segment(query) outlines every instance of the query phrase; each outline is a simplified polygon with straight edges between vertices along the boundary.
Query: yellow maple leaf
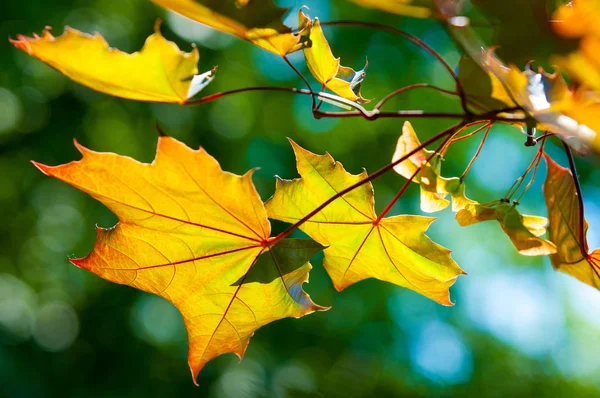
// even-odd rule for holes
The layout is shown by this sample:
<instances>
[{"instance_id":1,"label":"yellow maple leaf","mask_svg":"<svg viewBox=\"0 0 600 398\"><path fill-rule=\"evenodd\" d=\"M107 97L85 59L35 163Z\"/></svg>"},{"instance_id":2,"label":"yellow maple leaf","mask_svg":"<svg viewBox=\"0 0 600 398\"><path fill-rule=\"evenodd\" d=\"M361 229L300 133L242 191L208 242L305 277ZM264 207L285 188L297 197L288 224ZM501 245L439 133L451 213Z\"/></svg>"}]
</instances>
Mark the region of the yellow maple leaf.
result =
<instances>
[{"instance_id":1,"label":"yellow maple leaf","mask_svg":"<svg viewBox=\"0 0 600 398\"><path fill-rule=\"evenodd\" d=\"M569 169L560 166L547 155L544 156L549 170L543 186L543 190L548 210L549 224L549 239L557 245L557 252L551 256L552 264L556 270L566 273L595 288L600 289L600 249L596 249L590 253L585 234L588 228L587 221L581 226L580 217L580 205L572 174Z\"/></svg>"},{"instance_id":2,"label":"yellow maple leaf","mask_svg":"<svg viewBox=\"0 0 600 398\"><path fill-rule=\"evenodd\" d=\"M117 49L111 48L100 34L89 35L67 26L62 36L54 37L47 28L41 36L31 38L19 35L17 40L10 40L15 46L56 69L76 82L103 93L123 98L144 101L175 103L184 103L205 87L214 77L215 69L199 75L197 65L199 58L198 48L194 48L190 53L181 52L175 43L166 40L161 34L159 28L160 22L155 23L155 33L148 37L143 47L139 52L128 54Z\"/></svg>"},{"instance_id":3,"label":"yellow maple leaf","mask_svg":"<svg viewBox=\"0 0 600 398\"><path fill-rule=\"evenodd\" d=\"M395 166L394 170L405 178L410 179L415 175L412 181L420 185L420 202L421 210L425 212L434 212L442 210L448 206L450 202L445 198L450 194L456 191L460 183L459 177L445 178L440 175L441 161L439 154L434 154L434 152L423 148ZM404 157L409 153L418 148L421 144L410 122L406 121L403 126L401 136L399 137L392 161L392 163Z\"/></svg>"},{"instance_id":4,"label":"yellow maple leaf","mask_svg":"<svg viewBox=\"0 0 600 398\"><path fill-rule=\"evenodd\" d=\"M340 65L340 59L334 57L328 42L323 32L318 18L315 18L309 37L311 45L304 48L304 53L307 65L314 78L328 89L343 98L361 103L370 102L360 95L360 87L362 82L366 76L366 70L368 63L363 70L355 71L351 68ZM301 10L299 16L300 20L310 20Z\"/></svg>"},{"instance_id":5,"label":"yellow maple leaf","mask_svg":"<svg viewBox=\"0 0 600 398\"><path fill-rule=\"evenodd\" d=\"M158 5L218 30L233 35L250 42L266 50L282 56L301 49L304 45L301 41L305 28L309 30L310 26L301 26L299 33L293 33L291 29L283 24L282 19L288 10L275 6L271 0L255 0L251 1L229 0L151 0Z\"/></svg>"},{"instance_id":6,"label":"yellow maple leaf","mask_svg":"<svg viewBox=\"0 0 600 398\"><path fill-rule=\"evenodd\" d=\"M307 260L324 247L311 240L286 239L276 242L269 238L271 227L263 204L251 180L253 170L241 176L222 171L217 161L202 149L194 151L173 138L160 136L156 158L152 164L144 164L127 157L109 153L97 153L77 145L83 156L82 160L52 167L34 163L42 172L65 182L87 193L105 205L118 216L119 222L114 228L97 228L97 239L93 251L84 258L70 260L76 265L113 282L123 284L164 297L176 306L182 314L189 340L188 362L194 379L205 364L217 356L231 351L242 358L251 337L258 328L273 321L287 317L298 317L326 308L316 305L302 289L311 267Z\"/></svg>"},{"instance_id":7,"label":"yellow maple leaf","mask_svg":"<svg viewBox=\"0 0 600 398\"><path fill-rule=\"evenodd\" d=\"M368 278L374 278L411 289L441 304L450 305L449 289L459 275L465 274L452 259L449 250L432 242L424 233L434 219L429 217L404 215L390 217L379 220L374 209L374 197L372 184L366 183L335 200L299 227L313 239L327 247L324 252L324 265L331 278L336 289L340 291L355 283ZM366 171L359 175L351 175L328 154L320 156L305 150L292 142L301 178L293 180L278 179L275 194L266 204L269 217L291 223L297 222L334 195L367 177Z\"/></svg>"}]
</instances>

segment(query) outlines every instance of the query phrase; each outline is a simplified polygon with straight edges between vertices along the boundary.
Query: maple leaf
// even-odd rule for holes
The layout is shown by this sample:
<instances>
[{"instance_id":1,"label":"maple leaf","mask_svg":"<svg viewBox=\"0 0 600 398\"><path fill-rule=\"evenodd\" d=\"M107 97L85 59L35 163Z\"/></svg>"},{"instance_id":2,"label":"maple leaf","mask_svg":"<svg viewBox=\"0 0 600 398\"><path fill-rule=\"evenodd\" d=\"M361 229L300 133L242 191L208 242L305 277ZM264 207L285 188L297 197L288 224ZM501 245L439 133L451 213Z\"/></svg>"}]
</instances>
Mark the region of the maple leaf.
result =
<instances>
[{"instance_id":1,"label":"maple leaf","mask_svg":"<svg viewBox=\"0 0 600 398\"><path fill-rule=\"evenodd\" d=\"M432 151L423 148L412 155L406 160L396 165L394 169L397 173L408 179L420 185L420 202L421 210L425 212L434 212L442 210L448 206L450 202L445 198L450 194L456 191L460 183L459 177L445 178L440 175L441 163L440 155ZM410 122L406 121L403 126L401 135L398 140L395 152L393 156L392 162L395 162L421 146L421 144Z\"/></svg>"},{"instance_id":2,"label":"maple leaf","mask_svg":"<svg viewBox=\"0 0 600 398\"><path fill-rule=\"evenodd\" d=\"M324 265L338 291L366 278L374 278L411 289L441 304L452 305L449 296L449 289L459 275L465 274L450 256L450 251L432 242L424 233L435 219L429 217L406 215L395 216L379 220L375 213L373 188L369 182L336 199L300 226L303 232L328 248L324 250ZM297 222L334 195L366 178L366 171L359 175L351 175L328 154L316 155L300 147L290 140L296 156L297 168L301 178L293 180L277 179L275 195L265 204L270 218L292 223Z\"/></svg>"},{"instance_id":3,"label":"maple leaf","mask_svg":"<svg viewBox=\"0 0 600 398\"><path fill-rule=\"evenodd\" d=\"M458 211L456 215L456 219L461 226L466 226L485 221L495 220L499 223L503 231L509 238L520 254L530 256L548 255L556 252L556 248L553 243L540 237L542 235L546 233L547 219L543 217L519 214L516 205L500 201L495 201L483 204L477 202L469 199L464 196L464 189L461 189L463 194L456 194L454 199L458 205Z\"/></svg>"},{"instance_id":4,"label":"maple leaf","mask_svg":"<svg viewBox=\"0 0 600 398\"><path fill-rule=\"evenodd\" d=\"M298 317L326 308L316 305L302 289L311 267L307 260L324 247L311 240L286 239L277 242L269 239L270 226L264 206L251 180L253 169L241 177L221 170L217 161L202 149L194 151L173 138L160 136L156 158L152 164L143 164L130 158L109 153L96 153L76 144L83 156L82 160L54 167L34 163L42 172L65 182L87 193L105 205L119 217L119 223L113 228L98 228L95 247L89 255L71 262L108 280L162 296L175 305L182 314L189 340L188 362L194 379L205 364L218 355L233 352L241 359L254 332L263 325L287 317Z\"/></svg>"},{"instance_id":5,"label":"maple leaf","mask_svg":"<svg viewBox=\"0 0 600 398\"><path fill-rule=\"evenodd\" d=\"M363 103L371 101L361 97L360 90L362 82L366 76L366 70L368 66L368 62L362 70L356 71L351 68L340 65L340 59L334 57L327 40L324 35L318 18L315 18L309 37L311 45L304 48L304 53L307 65L312 75L317 81L336 94L349 100ZM300 10L299 17L301 21L310 19Z\"/></svg>"},{"instance_id":6,"label":"maple leaf","mask_svg":"<svg viewBox=\"0 0 600 398\"><path fill-rule=\"evenodd\" d=\"M590 253L585 235L588 225L586 221L582 227L580 213L581 209L573 177L570 170L559 165L548 156L544 154L548 169L547 176L543 186L543 190L548 211L549 223L549 239L557 245L557 252L551 256L551 261L555 269L568 274L593 287L600 289L600 249L596 249Z\"/></svg>"},{"instance_id":7,"label":"maple leaf","mask_svg":"<svg viewBox=\"0 0 600 398\"><path fill-rule=\"evenodd\" d=\"M47 27L40 37L36 35L32 39L19 34L16 40L10 40L13 45L56 69L76 82L100 92L118 97L143 101L174 103L184 103L199 92L214 78L215 69L199 75L197 65L199 58L198 48L194 48L190 53L181 52L175 43L166 40L160 33L160 20L155 23L155 33L148 37L142 49L138 52L129 54L110 47L100 34L89 35L67 26L62 36L54 37Z\"/></svg>"},{"instance_id":8,"label":"maple leaf","mask_svg":"<svg viewBox=\"0 0 600 398\"><path fill-rule=\"evenodd\" d=\"M266 50L282 56L301 49L304 45L301 41L306 29L310 29L309 25L301 26L298 33L294 34L291 28L283 24L282 19L289 10L277 6L270 0L160 0L150 0L158 5L218 30L233 35L250 42Z\"/></svg>"}]
</instances>

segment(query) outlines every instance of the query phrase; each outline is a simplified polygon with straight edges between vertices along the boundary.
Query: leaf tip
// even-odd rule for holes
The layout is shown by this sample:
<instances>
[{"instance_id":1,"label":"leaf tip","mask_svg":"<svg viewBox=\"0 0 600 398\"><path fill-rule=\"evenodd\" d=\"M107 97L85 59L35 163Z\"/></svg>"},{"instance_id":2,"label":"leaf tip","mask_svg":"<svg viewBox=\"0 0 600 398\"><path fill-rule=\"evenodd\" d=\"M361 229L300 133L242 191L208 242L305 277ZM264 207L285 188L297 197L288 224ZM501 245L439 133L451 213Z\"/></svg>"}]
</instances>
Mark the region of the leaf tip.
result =
<instances>
[{"instance_id":1,"label":"leaf tip","mask_svg":"<svg viewBox=\"0 0 600 398\"><path fill-rule=\"evenodd\" d=\"M69 258L69 262L79 268L86 269L87 269L84 264L85 262L85 258Z\"/></svg>"},{"instance_id":2,"label":"leaf tip","mask_svg":"<svg viewBox=\"0 0 600 398\"><path fill-rule=\"evenodd\" d=\"M51 166L48 166L37 162L33 160L31 160L31 163L39 170L44 174L49 176L51 175L50 172Z\"/></svg>"},{"instance_id":3,"label":"leaf tip","mask_svg":"<svg viewBox=\"0 0 600 398\"><path fill-rule=\"evenodd\" d=\"M79 152L83 155L85 155L88 151L89 153L89 149L88 149L79 143L75 137L73 140L74 145Z\"/></svg>"}]
</instances>

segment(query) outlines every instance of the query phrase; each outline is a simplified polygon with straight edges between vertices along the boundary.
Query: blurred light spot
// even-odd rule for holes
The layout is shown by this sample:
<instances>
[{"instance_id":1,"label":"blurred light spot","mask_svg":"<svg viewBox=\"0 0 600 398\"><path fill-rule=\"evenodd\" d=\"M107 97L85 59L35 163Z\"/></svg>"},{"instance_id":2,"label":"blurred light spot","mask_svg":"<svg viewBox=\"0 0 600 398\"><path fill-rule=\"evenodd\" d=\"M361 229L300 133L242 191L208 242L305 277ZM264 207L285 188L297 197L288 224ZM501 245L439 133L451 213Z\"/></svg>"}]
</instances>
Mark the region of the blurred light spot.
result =
<instances>
[{"instance_id":1,"label":"blurred light spot","mask_svg":"<svg viewBox=\"0 0 600 398\"><path fill-rule=\"evenodd\" d=\"M312 101L309 95L295 95L293 100L294 118L297 124L301 126L307 132L315 134L328 132L335 128L340 122L340 118L331 118L315 119L312 115L311 109L312 107ZM336 110L340 110L338 107Z\"/></svg>"},{"instance_id":2,"label":"blurred light spot","mask_svg":"<svg viewBox=\"0 0 600 398\"><path fill-rule=\"evenodd\" d=\"M565 288L565 298L571 310L578 315L580 319L585 320L587 324L600 332L600 295L597 289L583 283L571 276L563 273L558 273L557 278L559 278Z\"/></svg>"},{"instance_id":3,"label":"blurred light spot","mask_svg":"<svg viewBox=\"0 0 600 398\"><path fill-rule=\"evenodd\" d=\"M17 127L22 115L22 106L18 97L6 88L0 87L0 134L4 134L12 131Z\"/></svg>"},{"instance_id":4,"label":"blurred light spot","mask_svg":"<svg viewBox=\"0 0 600 398\"><path fill-rule=\"evenodd\" d=\"M210 111L209 117L211 124L215 131L224 137L231 140L239 139L249 134L254 126L255 118L254 106L249 98L244 96L237 96L233 97L225 97L214 103Z\"/></svg>"},{"instance_id":5,"label":"blurred light spot","mask_svg":"<svg viewBox=\"0 0 600 398\"><path fill-rule=\"evenodd\" d=\"M432 321L419 327L417 336L412 343L410 349L410 357L411 361L418 371L431 380L447 384L457 384L467 382L471 377L473 370L473 362L472 355L459 332L448 324L437 321Z\"/></svg>"},{"instance_id":6,"label":"blurred light spot","mask_svg":"<svg viewBox=\"0 0 600 398\"><path fill-rule=\"evenodd\" d=\"M7 274L0 274L0 342L7 344L16 344L28 339L31 335L33 329L34 307L36 299L34 291L25 283L13 275Z\"/></svg>"},{"instance_id":7,"label":"blurred light spot","mask_svg":"<svg viewBox=\"0 0 600 398\"><path fill-rule=\"evenodd\" d=\"M564 312L556 296L543 284L543 272L500 272L478 278L463 286L464 296L461 301L468 316L476 327L490 332L503 341L514 346L525 353L535 357L547 354L560 344L565 332Z\"/></svg>"},{"instance_id":8,"label":"blurred light spot","mask_svg":"<svg viewBox=\"0 0 600 398\"><path fill-rule=\"evenodd\" d=\"M218 392L215 396L231 398L248 398L261 397L265 396L265 371L261 364L247 359L239 364L230 367L220 378L216 386Z\"/></svg>"},{"instance_id":9,"label":"blurred light spot","mask_svg":"<svg viewBox=\"0 0 600 398\"><path fill-rule=\"evenodd\" d=\"M179 36L190 42L196 42L203 47L219 50L230 46L236 38L231 35L221 32L179 14L169 11L167 14L166 18L170 28ZM185 51L189 51L187 48Z\"/></svg>"},{"instance_id":10,"label":"blurred light spot","mask_svg":"<svg viewBox=\"0 0 600 398\"><path fill-rule=\"evenodd\" d=\"M531 158L524 153L522 141L515 139L520 133L514 127L499 125L495 125L489 135L477 161L468 175L476 179L478 184L499 195L505 194L518 177L524 172ZM478 139L471 142L473 149L479 144Z\"/></svg>"},{"instance_id":11,"label":"blurred light spot","mask_svg":"<svg viewBox=\"0 0 600 398\"><path fill-rule=\"evenodd\" d=\"M59 301L54 301L42 305L37 312L36 316L34 332L34 338L38 345L47 351L56 352L65 350L71 346L78 336L79 330L79 324L77 315L73 308L69 305Z\"/></svg>"},{"instance_id":12,"label":"blurred light spot","mask_svg":"<svg viewBox=\"0 0 600 398\"><path fill-rule=\"evenodd\" d=\"M79 242L83 228L83 218L79 211L71 206L55 205L46 208L42 213L37 222L37 230L41 241L47 248L56 252L63 253L70 250Z\"/></svg>"},{"instance_id":13,"label":"blurred light spot","mask_svg":"<svg viewBox=\"0 0 600 398\"><path fill-rule=\"evenodd\" d=\"M266 77L273 81L280 82L284 82L296 80L303 85L299 88L305 88L295 71L284 62L281 57L257 47L253 47L252 52L252 56L255 68L259 71ZM308 72L302 51L298 51L287 55L288 60L302 73L306 75Z\"/></svg>"},{"instance_id":14,"label":"blurred light spot","mask_svg":"<svg viewBox=\"0 0 600 398\"><path fill-rule=\"evenodd\" d=\"M310 370L303 366L295 364L289 364L278 368L273 376L273 389L276 397L293 397L317 392L317 383L313 374Z\"/></svg>"},{"instance_id":15,"label":"blurred light spot","mask_svg":"<svg viewBox=\"0 0 600 398\"><path fill-rule=\"evenodd\" d=\"M137 337L145 341L150 344L158 346L176 343L183 338L185 338L185 331L182 318L176 307L164 299L154 295L141 294L132 308L130 318L132 328Z\"/></svg>"}]
</instances>

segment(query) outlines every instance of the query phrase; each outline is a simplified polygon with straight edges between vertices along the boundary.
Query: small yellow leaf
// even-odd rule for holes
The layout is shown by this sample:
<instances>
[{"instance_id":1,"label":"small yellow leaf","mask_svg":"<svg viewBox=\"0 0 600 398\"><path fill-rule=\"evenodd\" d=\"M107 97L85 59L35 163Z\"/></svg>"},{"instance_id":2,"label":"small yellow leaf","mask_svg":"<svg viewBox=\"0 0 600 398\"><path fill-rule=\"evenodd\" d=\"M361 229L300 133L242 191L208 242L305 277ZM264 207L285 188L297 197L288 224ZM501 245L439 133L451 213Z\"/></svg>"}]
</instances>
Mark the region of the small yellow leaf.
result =
<instances>
[{"instance_id":1,"label":"small yellow leaf","mask_svg":"<svg viewBox=\"0 0 600 398\"><path fill-rule=\"evenodd\" d=\"M457 212L456 218L461 226L467 226L484 221L497 220L505 234L509 237L511 241L520 254L524 255L533 256L548 255L556 252L556 246L551 242L539 237L545 233L545 227L548 222L545 218L536 216L521 215L516 208L516 206L505 202L496 201L485 204L481 204L470 200L459 201L464 207Z\"/></svg>"},{"instance_id":2,"label":"small yellow leaf","mask_svg":"<svg viewBox=\"0 0 600 398\"><path fill-rule=\"evenodd\" d=\"M311 28L308 26L302 26L297 34L292 33L291 29L283 24L282 20L288 10L275 6L271 0L243 0L151 0L158 5L218 30L233 35L250 42L266 50L282 56L301 49L303 45L301 41L305 28Z\"/></svg>"},{"instance_id":3,"label":"small yellow leaf","mask_svg":"<svg viewBox=\"0 0 600 398\"><path fill-rule=\"evenodd\" d=\"M361 103L370 102L363 98L360 93L360 86L366 75L366 71L367 65L363 70L356 72L351 68L345 67L340 65L340 59L334 57L328 42L324 35L318 18L315 18L309 37L311 45L304 48L304 53L307 65L311 73L316 80L330 90L341 97ZM301 10L299 16L301 21L308 18Z\"/></svg>"},{"instance_id":4,"label":"small yellow leaf","mask_svg":"<svg viewBox=\"0 0 600 398\"><path fill-rule=\"evenodd\" d=\"M600 248L590 253L585 235L588 226L586 221L582 227L580 220L580 207L572 174L569 169L560 166L547 155L544 156L549 170L543 187L549 218L549 239L557 245L557 252L550 257L555 269L571 275L590 286L600 289ZM581 228L583 228L583 241L580 237Z\"/></svg>"},{"instance_id":5,"label":"small yellow leaf","mask_svg":"<svg viewBox=\"0 0 600 398\"><path fill-rule=\"evenodd\" d=\"M214 70L198 75L198 67L199 53L196 47L189 53L181 52L175 43L166 40L161 34L158 21L155 26L155 33L147 38L145 45L139 52L128 54L110 47L101 35L97 33L92 36L66 26L63 36L55 37L46 29L40 37L29 38L21 35L15 40L10 40L16 47L50 65L76 82L100 92L118 97L136 100L173 103L183 103L196 94L214 78Z\"/></svg>"},{"instance_id":6,"label":"small yellow leaf","mask_svg":"<svg viewBox=\"0 0 600 398\"><path fill-rule=\"evenodd\" d=\"M107 280L159 295L174 304L182 314L189 340L188 361L194 379L205 364L219 355L231 352L242 358L250 339L256 330L273 321L288 317L299 317L326 308L316 305L302 289L311 268L308 260L324 247L311 240L286 239L278 242L268 240L271 228L264 206L251 180L253 171L240 176L223 171L217 161L202 149L195 151L171 137L160 137L156 157L152 164L144 164L123 156L109 153L97 153L77 145L83 156L82 160L54 167L35 164L43 173L63 181L90 195L108 207L120 220L113 228L98 228L96 244L92 252L84 258L70 260L75 264Z\"/></svg>"},{"instance_id":7,"label":"small yellow leaf","mask_svg":"<svg viewBox=\"0 0 600 398\"><path fill-rule=\"evenodd\" d=\"M374 278L411 289L441 304L450 305L449 288L463 272L450 256L450 251L434 243L424 233L435 219L428 217L404 215L378 219L374 209L374 197L372 185L368 182L335 200L299 227L315 240L328 248L324 250L324 265L333 282L336 289L340 291L349 286L364 279ZM334 195L367 177L366 171L359 175L351 175L328 154L320 156L305 150L292 142L301 178L293 180L278 179L275 195L265 204L270 218L292 223L301 219Z\"/></svg>"},{"instance_id":8,"label":"small yellow leaf","mask_svg":"<svg viewBox=\"0 0 600 398\"><path fill-rule=\"evenodd\" d=\"M416 176L411 181L420 184L421 198L420 202L422 211L430 213L442 210L450 204L446 197L457 190L460 183L459 178L445 178L440 175L440 156L432 151L425 149L421 149L412 155L406 160L395 166L394 170L408 180L417 172ZM421 144L410 122L406 121L403 126L402 130L402 134L398 140L395 152L393 156L392 162L399 160L420 146ZM426 160L431 157L429 162Z\"/></svg>"}]
</instances>

